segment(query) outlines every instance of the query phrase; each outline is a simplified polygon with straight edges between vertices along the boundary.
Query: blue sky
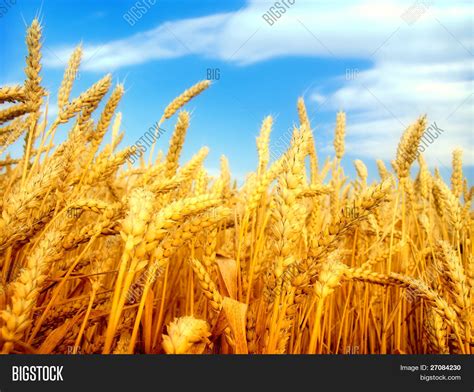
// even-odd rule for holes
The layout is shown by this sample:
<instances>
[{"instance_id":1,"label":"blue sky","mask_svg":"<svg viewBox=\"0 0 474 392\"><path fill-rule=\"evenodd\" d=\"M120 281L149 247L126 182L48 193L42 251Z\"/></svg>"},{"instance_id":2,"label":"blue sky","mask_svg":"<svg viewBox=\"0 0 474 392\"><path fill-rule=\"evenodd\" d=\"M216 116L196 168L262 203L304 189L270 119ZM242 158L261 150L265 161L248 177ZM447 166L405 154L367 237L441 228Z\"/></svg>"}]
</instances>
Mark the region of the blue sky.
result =
<instances>
[{"instance_id":1,"label":"blue sky","mask_svg":"<svg viewBox=\"0 0 474 392\"><path fill-rule=\"evenodd\" d=\"M347 135L346 156L343 163L347 173L353 176L352 160L365 160L372 178L376 177L374 158L382 158L388 164L394 155L399 138L405 127L423 113L445 131L427 150L426 156L430 165L440 167L445 177L449 176L451 152L454 147L463 147L466 174L472 184L474 159L473 154L473 9L468 1L322 1L286 0L285 13L270 26L262 17L276 1L191 1L163 0L67 1L51 0L37 1L17 0L16 4L0 9L0 85L23 81L25 24L38 15L44 27L44 85L52 91L51 109L54 114L57 89L69 55L75 45L82 41L85 51L82 67L72 95L76 96L108 72L112 72L115 82L125 82L126 93L119 108L123 115L124 145L131 144L161 117L162 111L173 98L196 82L206 78L208 69L219 69L220 77L211 87L186 107L193 113L183 155L186 160L204 144L211 149L206 165L214 175L221 154L228 156L233 174L240 179L256 166L255 139L264 116L271 114L275 119L271 145L276 146L297 120L296 99L304 95L313 124L320 160L333 155L332 140L336 112L341 109L347 111ZM174 118L162 126L169 131L160 139L158 147L165 150L174 124ZM129 25L133 5L140 5L146 12ZM0 6L7 4L10 0L0 0Z\"/></svg>"}]
</instances>

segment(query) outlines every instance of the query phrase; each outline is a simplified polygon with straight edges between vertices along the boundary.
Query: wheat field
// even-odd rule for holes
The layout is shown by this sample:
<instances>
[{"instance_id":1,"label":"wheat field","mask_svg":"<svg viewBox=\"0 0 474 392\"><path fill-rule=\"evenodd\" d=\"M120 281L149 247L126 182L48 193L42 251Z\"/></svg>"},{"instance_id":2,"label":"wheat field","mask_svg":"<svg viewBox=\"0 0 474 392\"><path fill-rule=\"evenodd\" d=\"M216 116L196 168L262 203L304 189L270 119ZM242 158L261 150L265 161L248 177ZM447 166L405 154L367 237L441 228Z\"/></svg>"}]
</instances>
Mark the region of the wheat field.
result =
<instances>
[{"instance_id":1,"label":"wheat field","mask_svg":"<svg viewBox=\"0 0 474 392\"><path fill-rule=\"evenodd\" d=\"M316 144L302 97L296 105L299 120L286 151L278 159L270 160L271 116L264 118L256 144L258 166L239 187L231 175L227 159L222 155L220 175L214 178L204 169L208 149L204 146L187 162L180 164L180 155L190 123L190 113L182 108L211 85L203 80L182 93L165 108L155 132L164 124L174 128L167 151L155 151L156 140L146 149L141 145L118 150L122 139L121 114L115 111L124 91L123 85L112 86L111 75L107 75L74 99L70 95L83 53L80 45L71 55L57 96L58 114L47 122L51 95L41 85L41 25L34 19L26 34L27 53L24 85L0 87L0 345L2 353L124 354L129 353L197 354L352 354L473 353L472 306L474 283L472 189L463 175L461 149L453 152L451 184L446 184L436 169L433 174L417 148L429 122L423 115L404 131L391 167L377 160L380 181L369 183L367 168L360 159L354 162L358 178L348 179L340 163L345 151L345 113L337 113L334 141L335 157L319 162ZM23 154L14 159L8 150L23 137ZM62 128L68 135L62 143L56 140Z\"/></svg>"}]
</instances>

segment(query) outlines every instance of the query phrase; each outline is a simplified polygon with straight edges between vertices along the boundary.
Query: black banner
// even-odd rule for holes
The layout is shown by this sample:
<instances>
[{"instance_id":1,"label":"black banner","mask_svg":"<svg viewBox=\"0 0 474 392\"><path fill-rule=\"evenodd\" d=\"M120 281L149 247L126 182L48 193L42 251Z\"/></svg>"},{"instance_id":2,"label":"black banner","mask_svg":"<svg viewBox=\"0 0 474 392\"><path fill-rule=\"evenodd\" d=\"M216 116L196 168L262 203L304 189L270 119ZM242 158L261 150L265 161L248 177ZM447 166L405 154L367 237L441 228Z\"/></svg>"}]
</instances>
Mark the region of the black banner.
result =
<instances>
[{"instance_id":1,"label":"black banner","mask_svg":"<svg viewBox=\"0 0 474 392\"><path fill-rule=\"evenodd\" d=\"M0 392L29 391L138 391L149 389L157 390L166 387L181 391L188 387L194 390L258 390L267 391L278 390L297 391L309 388L315 391L417 391L442 392L453 391L474 392L474 369L472 356L450 355L350 355L298 356L176 356L154 355L143 356L61 355L9 355L0 357Z\"/></svg>"}]
</instances>

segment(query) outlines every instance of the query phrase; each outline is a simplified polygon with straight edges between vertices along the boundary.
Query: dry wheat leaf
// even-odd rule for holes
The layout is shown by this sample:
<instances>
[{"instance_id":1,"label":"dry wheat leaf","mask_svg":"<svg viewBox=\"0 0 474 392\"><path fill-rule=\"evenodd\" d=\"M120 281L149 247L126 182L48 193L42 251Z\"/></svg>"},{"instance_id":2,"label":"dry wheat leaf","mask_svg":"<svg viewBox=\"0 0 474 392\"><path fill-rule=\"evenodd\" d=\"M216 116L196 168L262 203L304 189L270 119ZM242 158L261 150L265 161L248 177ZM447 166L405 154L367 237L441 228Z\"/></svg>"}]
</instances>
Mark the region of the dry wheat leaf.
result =
<instances>
[{"instance_id":1,"label":"dry wheat leaf","mask_svg":"<svg viewBox=\"0 0 474 392\"><path fill-rule=\"evenodd\" d=\"M237 300L237 264L234 259L226 258L220 256L216 256L216 261L218 265L220 273L230 297Z\"/></svg>"},{"instance_id":2,"label":"dry wheat leaf","mask_svg":"<svg viewBox=\"0 0 474 392\"><path fill-rule=\"evenodd\" d=\"M222 306L228 322L233 334L235 341L235 354L248 354L248 350L246 336L246 319L247 305L226 296L223 300Z\"/></svg>"},{"instance_id":3,"label":"dry wheat leaf","mask_svg":"<svg viewBox=\"0 0 474 392\"><path fill-rule=\"evenodd\" d=\"M50 354L54 349L61 341L67 333L83 314L79 312L77 315L60 326L50 333L42 344L38 350L38 354Z\"/></svg>"}]
</instances>

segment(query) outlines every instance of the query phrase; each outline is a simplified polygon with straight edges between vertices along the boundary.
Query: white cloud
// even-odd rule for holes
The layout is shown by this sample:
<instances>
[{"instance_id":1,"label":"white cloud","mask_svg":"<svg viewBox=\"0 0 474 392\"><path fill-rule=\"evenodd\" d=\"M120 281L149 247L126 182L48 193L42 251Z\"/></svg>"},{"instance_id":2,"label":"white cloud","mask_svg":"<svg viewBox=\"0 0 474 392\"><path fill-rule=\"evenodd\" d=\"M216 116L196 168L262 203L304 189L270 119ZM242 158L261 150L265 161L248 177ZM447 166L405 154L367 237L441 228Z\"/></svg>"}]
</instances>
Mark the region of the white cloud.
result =
<instances>
[{"instance_id":1,"label":"white cloud","mask_svg":"<svg viewBox=\"0 0 474 392\"><path fill-rule=\"evenodd\" d=\"M394 156L399 139L405 127L422 114L427 114L429 123L434 122L447 131L428 148L425 154L430 165L450 165L452 150L457 147L463 148L465 165L474 165L473 110L473 83L472 56L441 27L437 22L432 20L436 26L413 26L414 31L401 31L390 39L390 45L375 57L373 67L359 73L356 79L345 83L331 95L325 109L336 110L342 107L348 112L348 142L353 146L346 151L356 151L361 156L389 159ZM410 44L418 48L402 50L409 40L421 42ZM443 57L434 51L430 41L435 41ZM457 35L462 38L464 33L460 31ZM424 29L433 30L429 35Z\"/></svg>"},{"instance_id":2,"label":"white cloud","mask_svg":"<svg viewBox=\"0 0 474 392\"><path fill-rule=\"evenodd\" d=\"M48 108L48 121L54 120L57 116L59 112L59 108L57 104L55 103L49 103Z\"/></svg>"},{"instance_id":3,"label":"white cloud","mask_svg":"<svg viewBox=\"0 0 474 392\"><path fill-rule=\"evenodd\" d=\"M446 132L441 139L430 147L426 154L429 162L449 165L451 149L459 145L465 149L465 162L474 166L472 126L472 56L473 50L472 23L474 11L470 2L434 1L427 0L407 1L355 1L297 0L271 27L261 17L274 4L273 0L263 1L251 0L239 11L163 23L154 29L106 43L85 44L85 70L102 71L161 59L174 58L193 54L246 65L282 56L306 56L336 58L342 62L348 58L368 60L373 64L367 70L359 70L356 80L346 80L343 74L337 81L342 86L329 94L322 94L316 89L308 94L314 104L319 105L329 98L325 108L329 110L345 109L348 113L348 142L357 154L386 159L392 158L404 127L423 113L427 113L430 121L436 121ZM54 48L56 56L46 56L46 64L53 67L64 66L57 57L65 59L72 48Z\"/></svg>"},{"instance_id":4,"label":"white cloud","mask_svg":"<svg viewBox=\"0 0 474 392\"><path fill-rule=\"evenodd\" d=\"M313 92L310 97L311 100L319 104L323 104L327 99L327 97L319 93L315 92Z\"/></svg>"},{"instance_id":5,"label":"white cloud","mask_svg":"<svg viewBox=\"0 0 474 392\"><path fill-rule=\"evenodd\" d=\"M274 4L273 0L258 1L252 0L240 11L224 13L163 23L154 29L134 34L128 37L108 42L85 45L85 59L93 56L94 60L85 65L88 70L101 70L148 62L152 60L163 59L195 54L246 64L280 56L298 55L352 57L369 57L384 41L393 30L404 23L399 15L412 3L404 1L392 2L384 1L377 5L370 1L336 1L329 3L324 0L298 0L271 26L261 17ZM46 57L46 64L52 66L64 66L64 60L72 50L72 47L54 48L53 53ZM410 40L406 45L418 45L417 40ZM432 42L431 46L439 47L442 43Z\"/></svg>"},{"instance_id":6,"label":"white cloud","mask_svg":"<svg viewBox=\"0 0 474 392\"><path fill-rule=\"evenodd\" d=\"M219 14L211 16L174 22L166 22L154 29L144 32L137 33L129 37L101 44L85 44L82 69L92 71L107 71L125 66L138 65L154 60L175 58L195 53L205 55L208 47L215 41L213 35L232 14ZM72 52L73 47L61 47L52 49L45 59L45 65L52 67L64 67L65 61Z\"/></svg>"}]
</instances>

